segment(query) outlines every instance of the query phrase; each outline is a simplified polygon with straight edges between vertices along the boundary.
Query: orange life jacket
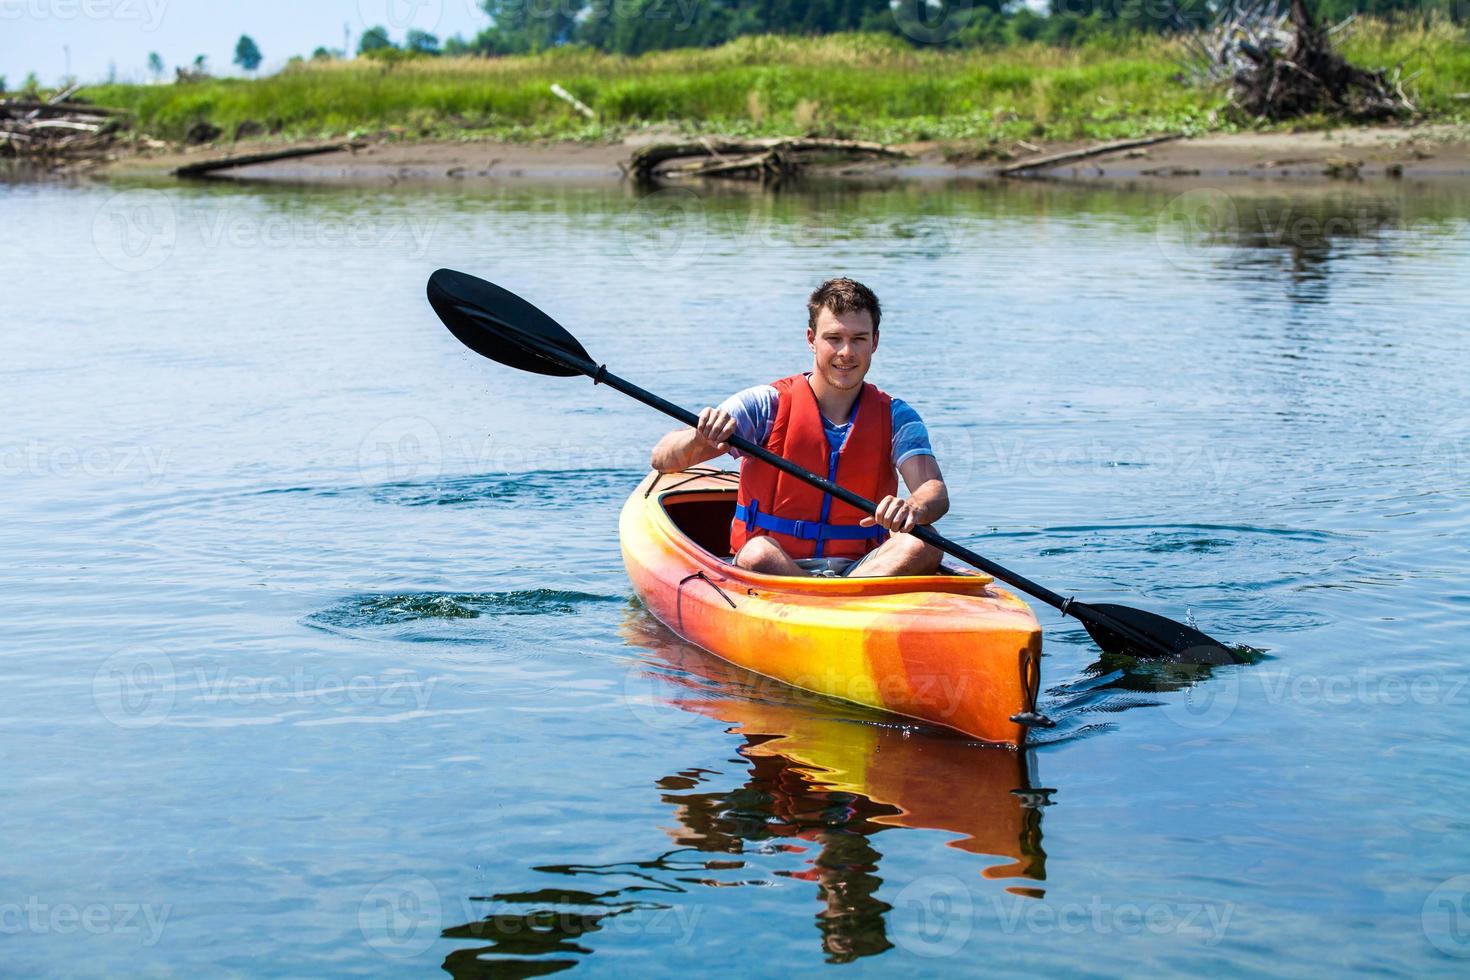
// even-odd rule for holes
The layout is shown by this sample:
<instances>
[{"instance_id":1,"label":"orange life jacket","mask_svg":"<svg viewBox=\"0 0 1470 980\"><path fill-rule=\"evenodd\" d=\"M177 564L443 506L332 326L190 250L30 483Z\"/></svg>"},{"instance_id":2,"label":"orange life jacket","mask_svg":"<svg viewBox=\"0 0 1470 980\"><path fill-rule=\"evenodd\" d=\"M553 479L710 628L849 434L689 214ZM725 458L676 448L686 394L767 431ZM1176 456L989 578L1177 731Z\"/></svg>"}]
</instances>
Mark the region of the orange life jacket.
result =
<instances>
[{"instance_id":1,"label":"orange life jacket","mask_svg":"<svg viewBox=\"0 0 1470 980\"><path fill-rule=\"evenodd\" d=\"M852 423L841 449L831 451L816 398L804 373L774 382L779 404L764 448L875 502L897 492L897 477L892 461L892 418L891 397L870 383L864 383L853 409ZM769 534L793 558L824 557L861 557L881 544L888 534L884 528L859 526L866 514L765 463L748 456L742 459L736 516L731 528L732 555L752 537Z\"/></svg>"}]
</instances>

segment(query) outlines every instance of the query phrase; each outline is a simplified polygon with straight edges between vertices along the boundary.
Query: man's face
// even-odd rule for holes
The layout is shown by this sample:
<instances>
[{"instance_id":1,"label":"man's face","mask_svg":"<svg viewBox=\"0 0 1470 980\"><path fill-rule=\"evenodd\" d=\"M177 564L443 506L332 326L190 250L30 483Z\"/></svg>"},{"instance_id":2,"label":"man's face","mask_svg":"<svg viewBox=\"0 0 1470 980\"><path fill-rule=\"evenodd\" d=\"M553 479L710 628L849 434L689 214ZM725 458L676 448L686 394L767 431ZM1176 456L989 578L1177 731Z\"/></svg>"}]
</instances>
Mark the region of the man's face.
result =
<instances>
[{"instance_id":1,"label":"man's face","mask_svg":"<svg viewBox=\"0 0 1470 980\"><path fill-rule=\"evenodd\" d=\"M815 371L829 387L840 390L854 389L861 385L869 369L878 339L870 314L864 310L837 315L825 308L819 312L815 328L808 329L808 342L815 355Z\"/></svg>"}]
</instances>

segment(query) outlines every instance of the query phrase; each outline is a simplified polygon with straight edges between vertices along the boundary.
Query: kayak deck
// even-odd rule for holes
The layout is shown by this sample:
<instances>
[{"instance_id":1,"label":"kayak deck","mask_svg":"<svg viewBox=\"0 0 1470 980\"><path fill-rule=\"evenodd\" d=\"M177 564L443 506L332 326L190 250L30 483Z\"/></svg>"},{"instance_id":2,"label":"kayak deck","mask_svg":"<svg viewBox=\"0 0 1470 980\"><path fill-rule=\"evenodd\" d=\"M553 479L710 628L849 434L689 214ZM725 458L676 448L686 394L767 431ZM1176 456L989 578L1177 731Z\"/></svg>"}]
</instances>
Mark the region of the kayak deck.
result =
<instances>
[{"instance_id":1,"label":"kayak deck","mask_svg":"<svg viewBox=\"0 0 1470 980\"><path fill-rule=\"evenodd\" d=\"M767 575L729 565L729 526L734 514L737 474L695 469L681 474L649 474L629 498L620 517L620 539L630 579L646 607L675 633L730 662L794 687L949 727L983 740L1010 745L1023 744L1026 729L1010 717L1033 708L1039 678L1040 628L1028 605L979 572L900 577L840 578Z\"/></svg>"}]
</instances>

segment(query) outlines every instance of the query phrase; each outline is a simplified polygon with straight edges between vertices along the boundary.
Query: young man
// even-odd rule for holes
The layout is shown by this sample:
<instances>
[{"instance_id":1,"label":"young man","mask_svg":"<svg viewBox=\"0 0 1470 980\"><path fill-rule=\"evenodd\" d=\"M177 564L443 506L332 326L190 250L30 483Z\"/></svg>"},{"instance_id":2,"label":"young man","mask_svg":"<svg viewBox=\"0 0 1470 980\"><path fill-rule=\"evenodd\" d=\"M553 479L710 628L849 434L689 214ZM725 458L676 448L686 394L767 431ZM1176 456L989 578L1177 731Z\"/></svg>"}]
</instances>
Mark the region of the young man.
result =
<instances>
[{"instance_id":1,"label":"young man","mask_svg":"<svg viewBox=\"0 0 1470 980\"><path fill-rule=\"evenodd\" d=\"M681 428L663 437L652 452L652 466L660 472L676 472L726 453L741 457L727 442L735 433L878 503L876 514L869 516L756 459L742 458L736 518L731 527L731 550L737 566L769 574L876 576L934 574L942 553L908 533L914 526L932 524L948 510L947 491L923 423L913 408L864 381L879 340L880 305L872 291L849 278L825 281L809 298L807 340L815 358L810 372L742 391L715 408L704 408L695 428ZM910 497L899 499L895 471L902 476Z\"/></svg>"}]
</instances>

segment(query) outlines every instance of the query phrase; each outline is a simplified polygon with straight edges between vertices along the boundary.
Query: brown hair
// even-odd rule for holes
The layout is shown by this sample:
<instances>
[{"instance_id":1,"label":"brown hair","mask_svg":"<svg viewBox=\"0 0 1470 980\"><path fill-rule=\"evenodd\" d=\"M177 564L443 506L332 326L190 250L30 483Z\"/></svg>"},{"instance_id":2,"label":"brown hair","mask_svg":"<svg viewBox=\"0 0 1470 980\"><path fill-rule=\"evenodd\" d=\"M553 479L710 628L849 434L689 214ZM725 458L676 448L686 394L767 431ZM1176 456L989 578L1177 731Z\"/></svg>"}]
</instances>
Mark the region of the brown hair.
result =
<instances>
[{"instance_id":1,"label":"brown hair","mask_svg":"<svg viewBox=\"0 0 1470 980\"><path fill-rule=\"evenodd\" d=\"M821 310L825 309L836 315L860 311L869 312L876 335L881 317L881 310L878 298L868 287L850 278L834 278L823 283L810 295L807 305L809 316L809 329L814 330Z\"/></svg>"}]
</instances>

